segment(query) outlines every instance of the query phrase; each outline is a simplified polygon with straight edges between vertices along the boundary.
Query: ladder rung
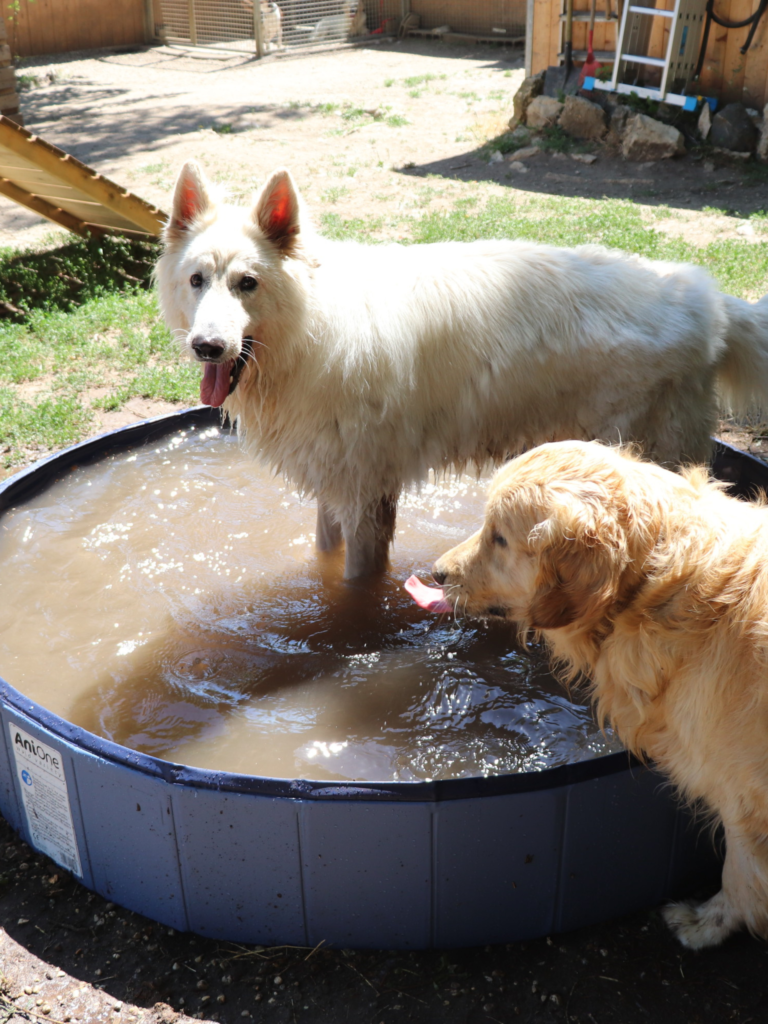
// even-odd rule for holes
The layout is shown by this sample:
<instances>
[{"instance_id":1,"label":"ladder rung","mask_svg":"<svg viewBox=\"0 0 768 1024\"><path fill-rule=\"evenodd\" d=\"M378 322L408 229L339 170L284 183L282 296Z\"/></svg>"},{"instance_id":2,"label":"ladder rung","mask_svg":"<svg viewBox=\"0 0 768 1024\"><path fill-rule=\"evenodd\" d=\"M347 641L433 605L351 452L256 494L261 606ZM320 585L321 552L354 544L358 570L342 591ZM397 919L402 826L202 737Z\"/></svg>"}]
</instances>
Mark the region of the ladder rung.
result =
<instances>
[{"instance_id":1,"label":"ladder rung","mask_svg":"<svg viewBox=\"0 0 768 1024\"><path fill-rule=\"evenodd\" d=\"M615 62L615 51L593 51L593 56L597 62ZM588 54L588 50L572 50L572 58L577 61L582 60L586 60ZM558 60L564 60L564 53L558 53Z\"/></svg>"},{"instance_id":2,"label":"ladder rung","mask_svg":"<svg viewBox=\"0 0 768 1024\"><path fill-rule=\"evenodd\" d=\"M617 23L618 19L617 15L611 14L610 17L604 14L600 14L596 13L595 18L595 23L608 23L610 22ZM571 19L575 22L588 22L590 19L590 12L574 12ZM561 13L559 17L562 22L567 21L567 15Z\"/></svg>"},{"instance_id":3,"label":"ladder rung","mask_svg":"<svg viewBox=\"0 0 768 1024\"><path fill-rule=\"evenodd\" d=\"M674 18L674 11L671 11L641 6L630 6L629 11L633 13L670 18Z\"/></svg>"},{"instance_id":4,"label":"ladder rung","mask_svg":"<svg viewBox=\"0 0 768 1024\"><path fill-rule=\"evenodd\" d=\"M665 67L667 62L663 59L636 55L623 54L621 57L622 60L628 62L644 64L659 67Z\"/></svg>"}]
</instances>

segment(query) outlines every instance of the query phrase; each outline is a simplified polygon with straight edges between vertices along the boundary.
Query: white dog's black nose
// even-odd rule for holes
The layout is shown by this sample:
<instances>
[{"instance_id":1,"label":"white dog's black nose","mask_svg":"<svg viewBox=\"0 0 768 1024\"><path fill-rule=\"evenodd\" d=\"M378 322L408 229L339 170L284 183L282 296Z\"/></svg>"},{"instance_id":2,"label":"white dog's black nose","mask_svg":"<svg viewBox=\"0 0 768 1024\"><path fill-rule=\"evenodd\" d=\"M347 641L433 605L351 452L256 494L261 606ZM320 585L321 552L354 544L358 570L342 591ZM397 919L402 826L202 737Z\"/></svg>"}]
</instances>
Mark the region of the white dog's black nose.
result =
<instances>
[{"instance_id":1,"label":"white dog's black nose","mask_svg":"<svg viewBox=\"0 0 768 1024\"><path fill-rule=\"evenodd\" d=\"M194 337L190 343L192 349L200 360L211 361L219 359L225 351L225 343L218 339L204 339L200 337Z\"/></svg>"},{"instance_id":2,"label":"white dog's black nose","mask_svg":"<svg viewBox=\"0 0 768 1024\"><path fill-rule=\"evenodd\" d=\"M432 569L432 576L434 580L438 585L441 585L446 581L447 573L438 569L437 562Z\"/></svg>"}]
</instances>

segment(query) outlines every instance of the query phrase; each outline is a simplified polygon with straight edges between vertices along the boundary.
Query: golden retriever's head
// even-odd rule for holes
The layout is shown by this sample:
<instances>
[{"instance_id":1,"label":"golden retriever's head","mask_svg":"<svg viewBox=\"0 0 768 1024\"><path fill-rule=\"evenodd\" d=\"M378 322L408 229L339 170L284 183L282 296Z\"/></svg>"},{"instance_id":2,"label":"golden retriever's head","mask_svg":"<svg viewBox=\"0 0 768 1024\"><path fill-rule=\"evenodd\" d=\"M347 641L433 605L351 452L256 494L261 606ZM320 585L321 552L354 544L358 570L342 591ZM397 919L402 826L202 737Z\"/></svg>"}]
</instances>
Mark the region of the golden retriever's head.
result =
<instances>
[{"instance_id":1,"label":"golden retriever's head","mask_svg":"<svg viewBox=\"0 0 768 1024\"><path fill-rule=\"evenodd\" d=\"M573 627L577 630L592 630L636 583L648 544L648 518L637 505L650 506L633 480L638 462L632 455L594 443L573 442L548 443L511 461L498 472L491 483L483 529L439 558L432 572L460 614L504 617L526 629L545 631Z\"/></svg>"}]
</instances>

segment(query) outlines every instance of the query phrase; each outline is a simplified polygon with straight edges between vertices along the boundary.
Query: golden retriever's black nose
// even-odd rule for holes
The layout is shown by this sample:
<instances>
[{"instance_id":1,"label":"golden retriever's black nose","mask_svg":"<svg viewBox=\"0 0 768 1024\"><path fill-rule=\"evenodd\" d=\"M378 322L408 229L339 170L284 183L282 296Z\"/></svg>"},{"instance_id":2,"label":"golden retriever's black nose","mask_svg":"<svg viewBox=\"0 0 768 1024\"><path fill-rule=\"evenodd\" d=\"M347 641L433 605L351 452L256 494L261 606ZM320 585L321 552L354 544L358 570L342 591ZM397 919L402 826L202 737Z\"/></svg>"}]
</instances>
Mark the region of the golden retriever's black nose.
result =
<instances>
[{"instance_id":1,"label":"golden retriever's black nose","mask_svg":"<svg viewBox=\"0 0 768 1024\"><path fill-rule=\"evenodd\" d=\"M206 340L196 337L191 340L191 347L199 359L206 361L212 361L220 358L224 351L225 347L224 342L217 339Z\"/></svg>"},{"instance_id":2,"label":"golden retriever's black nose","mask_svg":"<svg viewBox=\"0 0 768 1024\"><path fill-rule=\"evenodd\" d=\"M446 572L442 571L438 568L437 562L432 569L432 576L434 580L438 585L442 585L445 581L447 574Z\"/></svg>"}]
</instances>

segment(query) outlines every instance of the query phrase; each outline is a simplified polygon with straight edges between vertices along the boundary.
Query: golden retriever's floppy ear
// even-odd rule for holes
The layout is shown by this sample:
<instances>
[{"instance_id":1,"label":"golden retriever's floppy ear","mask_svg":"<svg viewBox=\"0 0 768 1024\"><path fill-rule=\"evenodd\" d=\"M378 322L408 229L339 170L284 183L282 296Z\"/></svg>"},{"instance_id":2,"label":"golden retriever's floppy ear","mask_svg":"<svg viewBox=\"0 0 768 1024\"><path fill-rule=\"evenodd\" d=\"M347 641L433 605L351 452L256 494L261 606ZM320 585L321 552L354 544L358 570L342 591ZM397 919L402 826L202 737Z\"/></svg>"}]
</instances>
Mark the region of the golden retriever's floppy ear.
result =
<instances>
[{"instance_id":1,"label":"golden retriever's floppy ear","mask_svg":"<svg viewBox=\"0 0 768 1024\"><path fill-rule=\"evenodd\" d=\"M177 179L174 191L172 213L164 232L164 238L167 242L179 239L186 233L193 221L215 204L211 196L209 184L202 170L195 160L189 160L182 168Z\"/></svg>"},{"instance_id":2,"label":"golden retriever's floppy ear","mask_svg":"<svg viewBox=\"0 0 768 1024\"><path fill-rule=\"evenodd\" d=\"M578 622L593 623L618 595L621 576L629 561L625 531L618 518L617 501L599 486L588 481L562 483L548 489L550 516L531 530L528 543L538 557L538 571L534 595L529 612L529 625L535 629L556 629Z\"/></svg>"},{"instance_id":3,"label":"golden retriever's floppy ear","mask_svg":"<svg viewBox=\"0 0 768 1024\"><path fill-rule=\"evenodd\" d=\"M274 172L256 198L252 215L255 222L261 229L269 240L285 255L290 255L290 251L295 247L300 229L300 203L297 190L290 174L287 170L281 169Z\"/></svg>"}]
</instances>

